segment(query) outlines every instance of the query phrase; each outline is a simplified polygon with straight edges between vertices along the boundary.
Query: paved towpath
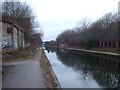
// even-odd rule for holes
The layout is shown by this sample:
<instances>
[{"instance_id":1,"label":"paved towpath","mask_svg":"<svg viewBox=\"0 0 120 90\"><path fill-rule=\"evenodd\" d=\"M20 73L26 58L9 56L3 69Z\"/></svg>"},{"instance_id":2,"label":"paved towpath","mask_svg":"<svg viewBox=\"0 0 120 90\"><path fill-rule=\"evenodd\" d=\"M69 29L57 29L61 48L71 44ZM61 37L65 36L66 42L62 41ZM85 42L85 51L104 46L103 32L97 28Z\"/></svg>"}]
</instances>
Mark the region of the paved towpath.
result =
<instances>
[{"instance_id":1,"label":"paved towpath","mask_svg":"<svg viewBox=\"0 0 120 90\"><path fill-rule=\"evenodd\" d=\"M39 62L40 58L40 50L39 50L33 59L27 61L23 61L12 63L10 64L14 64L16 65L5 78L2 83L2 88L45 88L45 82L43 76L42 70L40 64L40 60Z\"/></svg>"}]
</instances>

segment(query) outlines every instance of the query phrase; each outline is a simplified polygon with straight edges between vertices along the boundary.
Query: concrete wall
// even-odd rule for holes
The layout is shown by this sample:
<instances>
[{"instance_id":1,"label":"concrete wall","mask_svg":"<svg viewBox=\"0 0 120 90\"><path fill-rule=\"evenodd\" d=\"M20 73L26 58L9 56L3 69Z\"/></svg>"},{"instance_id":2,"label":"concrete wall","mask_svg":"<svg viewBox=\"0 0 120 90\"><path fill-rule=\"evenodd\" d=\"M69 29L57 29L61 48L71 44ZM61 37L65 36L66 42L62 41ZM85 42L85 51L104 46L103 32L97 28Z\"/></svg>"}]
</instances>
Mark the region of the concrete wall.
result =
<instances>
[{"instance_id":1,"label":"concrete wall","mask_svg":"<svg viewBox=\"0 0 120 90\"><path fill-rule=\"evenodd\" d=\"M17 29L19 28L15 27L13 29L13 46L16 50L18 47L18 40L17 37L18 39L17 34Z\"/></svg>"},{"instance_id":2,"label":"concrete wall","mask_svg":"<svg viewBox=\"0 0 120 90\"><path fill-rule=\"evenodd\" d=\"M7 47L5 46L10 46L8 47L12 46L12 33L8 33L7 30L8 27L9 29L11 25L7 23L3 22L2 25L2 48Z\"/></svg>"},{"instance_id":3,"label":"concrete wall","mask_svg":"<svg viewBox=\"0 0 120 90\"><path fill-rule=\"evenodd\" d=\"M1 39L0 44L0 54L2 50L2 22L0 22L0 41ZM1 17L0 16L0 18L1 18Z\"/></svg>"},{"instance_id":4,"label":"concrete wall","mask_svg":"<svg viewBox=\"0 0 120 90\"><path fill-rule=\"evenodd\" d=\"M18 36L19 40L19 47L23 47L21 45L22 40L21 42L21 30L19 30L19 38Z\"/></svg>"},{"instance_id":5,"label":"concrete wall","mask_svg":"<svg viewBox=\"0 0 120 90\"><path fill-rule=\"evenodd\" d=\"M2 22L0 21L2 24L2 49L17 49L25 46L24 43L24 31L20 29L20 28L15 25L11 23L6 22ZM7 32L10 31L12 32Z\"/></svg>"},{"instance_id":6,"label":"concrete wall","mask_svg":"<svg viewBox=\"0 0 120 90\"><path fill-rule=\"evenodd\" d=\"M24 47L24 32L22 30L22 47Z\"/></svg>"},{"instance_id":7,"label":"concrete wall","mask_svg":"<svg viewBox=\"0 0 120 90\"><path fill-rule=\"evenodd\" d=\"M19 38L20 46L21 48L25 46L24 43L24 32L21 30L19 30Z\"/></svg>"}]
</instances>

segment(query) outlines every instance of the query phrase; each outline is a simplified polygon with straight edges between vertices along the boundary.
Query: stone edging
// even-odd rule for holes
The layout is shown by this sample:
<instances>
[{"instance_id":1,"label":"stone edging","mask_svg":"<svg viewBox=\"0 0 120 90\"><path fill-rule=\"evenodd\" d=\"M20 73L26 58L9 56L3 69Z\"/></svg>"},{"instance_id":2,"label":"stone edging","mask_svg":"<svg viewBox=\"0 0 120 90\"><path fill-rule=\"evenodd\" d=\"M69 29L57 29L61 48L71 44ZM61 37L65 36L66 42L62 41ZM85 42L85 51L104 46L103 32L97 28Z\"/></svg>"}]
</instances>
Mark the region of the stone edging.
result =
<instances>
[{"instance_id":1,"label":"stone edging","mask_svg":"<svg viewBox=\"0 0 120 90\"><path fill-rule=\"evenodd\" d=\"M52 69L51 64L48 59L47 55L45 53L45 55L47 58L48 64L50 65L50 69L49 67L52 77L53 75L53 77L55 81L56 87L54 88L61 88L61 86L58 80L56 75L55 74L54 70ZM43 50L44 53L44 51L42 47L39 49Z\"/></svg>"}]
</instances>

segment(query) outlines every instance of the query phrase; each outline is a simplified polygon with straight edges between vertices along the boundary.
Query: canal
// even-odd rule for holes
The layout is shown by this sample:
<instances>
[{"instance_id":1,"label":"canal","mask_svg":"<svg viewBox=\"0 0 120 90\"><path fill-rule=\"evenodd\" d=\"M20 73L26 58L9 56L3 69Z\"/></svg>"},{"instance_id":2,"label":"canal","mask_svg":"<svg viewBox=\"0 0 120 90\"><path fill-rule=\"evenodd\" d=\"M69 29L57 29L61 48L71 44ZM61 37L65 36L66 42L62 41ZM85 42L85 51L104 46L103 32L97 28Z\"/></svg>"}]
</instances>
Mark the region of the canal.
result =
<instances>
[{"instance_id":1,"label":"canal","mask_svg":"<svg viewBox=\"0 0 120 90\"><path fill-rule=\"evenodd\" d=\"M45 50L44 50L55 73L62 88L120 88L120 73L119 69L120 69L119 61L118 57L109 56L103 55L102 56L97 54L93 54L77 51L70 50L58 49L53 48Z\"/></svg>"}]
</instances>

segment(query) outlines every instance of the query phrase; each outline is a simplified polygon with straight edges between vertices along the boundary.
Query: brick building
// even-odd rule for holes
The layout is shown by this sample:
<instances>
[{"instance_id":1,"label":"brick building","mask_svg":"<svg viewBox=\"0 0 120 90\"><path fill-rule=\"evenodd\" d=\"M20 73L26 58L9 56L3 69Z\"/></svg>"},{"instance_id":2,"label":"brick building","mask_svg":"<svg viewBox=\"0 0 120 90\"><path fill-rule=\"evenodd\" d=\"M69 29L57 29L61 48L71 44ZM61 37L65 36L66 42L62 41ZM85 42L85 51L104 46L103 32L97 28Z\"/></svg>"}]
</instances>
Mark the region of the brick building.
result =
<instances>
[{"instance_id":1,"label":"brick building","mask_svg":"<svg viewBox=\"0 0 120 90\"><path fill-rule=\"evenodd\" d=\"M98 45L102 48L120 48L120 21L115 22L111 23L109 30L110 28L112 32L111 31L111 36L107 37L104 39L100 40L99 44L101 45ZM113 31L114 31L114 32L113 33ZM117 34L114 34L115 33ZM114 35L114 36L113 37L113 35Z\"/></svg>"},{"instance_id":2,"label":"brick building","mask_svg":"<svg viewBox=\"0 0 120 90\"><path fill-rule=\"evenodd\" d=\"M103 48L120 48L120 39L116 38L117 39L113 38L115 39L108 39L100 40L100 47Z\"/></svg>"}]
</instances>

